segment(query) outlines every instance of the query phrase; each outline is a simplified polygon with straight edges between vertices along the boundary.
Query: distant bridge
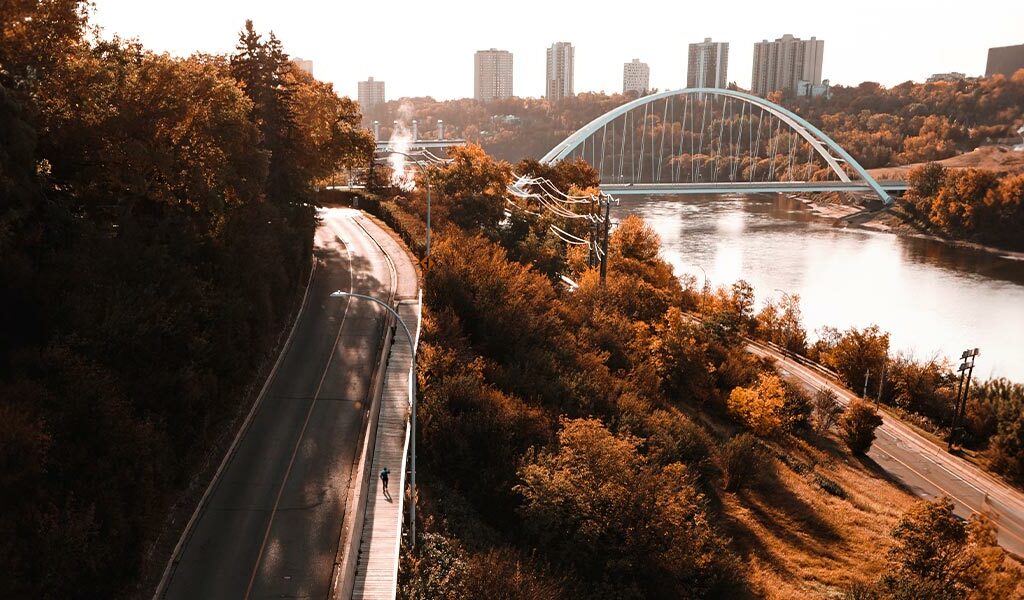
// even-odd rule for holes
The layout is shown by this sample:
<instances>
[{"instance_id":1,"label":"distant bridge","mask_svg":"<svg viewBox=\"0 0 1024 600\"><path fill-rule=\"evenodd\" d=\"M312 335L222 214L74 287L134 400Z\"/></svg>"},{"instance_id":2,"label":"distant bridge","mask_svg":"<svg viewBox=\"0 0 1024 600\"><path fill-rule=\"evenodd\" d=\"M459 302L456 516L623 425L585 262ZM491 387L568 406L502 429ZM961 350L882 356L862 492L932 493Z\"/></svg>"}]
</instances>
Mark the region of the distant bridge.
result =
<instances>
[{"instance_id":1,"label":"distant bridge","mask_svg":"<svg viewBox=\"0 0 1024 600\"><path fill-rule=\"evenodd\" d=\"M446 149L453 146L465 145L466 140L459 138L445 138L444 121L438 119L437 124L436 139L420 139L419 132L419 124L417 120L411 120L411 130L407 130L398 120L394 121L391 131L391 139L382 139L380 133L380 122L375 120L372 124L372 130L376 144L376 151L381 152L394 148L400 143L406 151L412 151ZM405 135L396 135L396 132L403 132ZM397 139L406 137L409 139Z\"/></svg>"},{"instance_id":2,"label":"distant bridge","mask_svg":"<svg viewBox=\"0 0 1024 600\"><path fill-rule=\"evenodd\" d=\"M763 98L734 90L714 88L689 88L648 95L622 105L597 118L561 142L540 160L550 165L565 159L584 159L599 171L602 191L621 195L768 192L873 192L887 205L894 201L888 192L906 190L906 182L878 182L832 138L797 114Z\"/></svg>"},{"instance_id":3,"label":"distant bridge","mask_svg":"<svg viewBox=\"0 0 1024 600\"><path fill-rule=\"evenodd\" d=\"M427 150L446 149L450 147L465 145L467 140L461 139L447 139L441 140L420 139L416 140L409 140L405 147L410 151ZM385 152L395 147L395 142L388 140L376 141L376 152Z\"/></svg>"}]
</instances>

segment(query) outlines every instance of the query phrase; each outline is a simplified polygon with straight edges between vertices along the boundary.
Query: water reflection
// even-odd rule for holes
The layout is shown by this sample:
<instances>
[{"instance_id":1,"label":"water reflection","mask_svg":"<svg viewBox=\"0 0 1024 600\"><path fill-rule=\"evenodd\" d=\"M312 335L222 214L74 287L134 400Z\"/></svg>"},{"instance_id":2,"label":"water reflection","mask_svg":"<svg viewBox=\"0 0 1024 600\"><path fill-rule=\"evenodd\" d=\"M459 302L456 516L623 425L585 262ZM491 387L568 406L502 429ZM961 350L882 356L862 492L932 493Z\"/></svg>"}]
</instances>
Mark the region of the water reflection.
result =
<instances>
[{"instance_id":1,"label":"water reflection","mask_svg":"<svg viewBox=\"0 0 1024 600\"><path fill-rule=\"evenodd\" d=\"M935 240L900 237L878 232L832 228L828 222L811 214L799 201L776 195L627 198L612 213L618 219L632 212L644 217L661 236L666 256L678 273L691 275L702 282L702 266L713 284L729 283L743 277L754 286L760 304L778 288L801 294L805 320L810 331L827 324L842 327L876 324L891 332L893 349L911 351L921 359L937 354L955 359L964 347L981 347L978 369L982 376L1003 375L1024 382L1024 261L1008 259L976 249L952 246Z\"/></svg>"}]
</instances>

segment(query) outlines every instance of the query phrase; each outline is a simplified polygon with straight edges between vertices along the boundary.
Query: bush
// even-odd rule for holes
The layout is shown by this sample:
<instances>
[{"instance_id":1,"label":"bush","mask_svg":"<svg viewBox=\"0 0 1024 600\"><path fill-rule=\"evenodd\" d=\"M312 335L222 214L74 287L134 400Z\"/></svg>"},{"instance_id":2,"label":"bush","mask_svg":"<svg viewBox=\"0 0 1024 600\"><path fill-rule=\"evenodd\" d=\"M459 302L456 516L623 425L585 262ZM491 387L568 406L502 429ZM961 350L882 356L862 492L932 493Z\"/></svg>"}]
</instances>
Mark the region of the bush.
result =
<instances>
[{"instance_id":1,"label":"bush","mask_svg":"<svg viewBox=\"0 0 1024 600\"><path fill-rule=\"evenodd\" d=\"M819 473L815 472L813 477L816 484L828 493L839 498L844 499L848 496L839 483Z\"/></svg>"},{"instance_id":2,"label":"bush","mask_svg":"<svg viewBox=\"0 0 1024 600\"><path fill-rule=\"evenodd\" d=\"M827 433L835 425L843 411L843 407L839 404L837 395L834 390L828 387L822 387L815 394L812 400L812 410L813 422L815 430L822 434Z\"/></svg>"},{"instance_id":3,"label":"bush","mask_svg":"<svg viewBox=\"0 0 1024 600\"><path fill-rule=\"evenodd\" d=\"M854 400L839 419L840 436L854 454L865 454L874 441L876 428L882 424L882 418L873 406L861 400Z\"/></svg>"},{"instance_id":4,"label":"bush","mask_svg":"<svg viewBox=\"0 0 1024 600\"><path fill-rule=\"evenodd\" d=\"M754 486L759 482L764 470L768 465L768 459L758 439L749 433L742 433L728 440L723 447L721 453L722 468L725 476L724 481L724 488L729 491L737 491L741 489Z\"/></svg>"},{"instance_id":5,"label":"bush","mask_svg":"<svg viewBox=\"0 0 1024 600\"><path fill-rule=\"evenodd\" d=\"M803 389L783 379L783 386L785 397L782 413L785 430L791 432L802 429L806 429L810 424L813 411L812 399L805 393Z\"/></svg>"}]
</instances>

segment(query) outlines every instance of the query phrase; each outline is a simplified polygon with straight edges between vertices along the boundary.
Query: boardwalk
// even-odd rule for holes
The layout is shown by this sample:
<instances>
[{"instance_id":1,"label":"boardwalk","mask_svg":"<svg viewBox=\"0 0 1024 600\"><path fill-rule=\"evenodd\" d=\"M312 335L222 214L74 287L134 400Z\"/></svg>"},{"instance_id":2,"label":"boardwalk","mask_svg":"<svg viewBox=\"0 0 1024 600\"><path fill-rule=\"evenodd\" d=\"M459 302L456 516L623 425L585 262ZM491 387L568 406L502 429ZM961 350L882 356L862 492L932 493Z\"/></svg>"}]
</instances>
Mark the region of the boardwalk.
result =
<instances>
[{"instance_id":1,"label":"boardwalk","mask_svg":"<svg viewBox=\"0 0 1024 600\"><path fill-rule=\"evenodd\" d=\"M412 358L409 346L400 326L396 326L385 376L369 475L371 479L366 501L361 531L352 598L389 599L396 597L398 562L405 506L406 463L409 438L409 377ZM396 302L398 311L410 332L418 338L419 321L418 280L415 268L405 252L394 239L369 219L363 219L361 224L393 261L396 272ZM391 470L390 500L383 495L378 474L385 466Z\"/></svg>"},{"instance_id":2,"label":"boardwalk","mask_svg":"<svg viewBox=\"0 0 1024 600\"><path fill-rule=\"evenodd\" d=\"M353 599L375 599L394 598L396 594L397 566L400 546L404 504L406 453L409 441L409 376L412 356L407 342L402 335L396 335L391 349L381 403L374 453L370 472L376 481L367 498L356 569L356 576ZM404 300L399 305L399 313L411 331L416 335L419 309L416 301ZM391 499L384 497L377 474L386 466L394 473L390 485Z\"/></svg>"}]
</instances>

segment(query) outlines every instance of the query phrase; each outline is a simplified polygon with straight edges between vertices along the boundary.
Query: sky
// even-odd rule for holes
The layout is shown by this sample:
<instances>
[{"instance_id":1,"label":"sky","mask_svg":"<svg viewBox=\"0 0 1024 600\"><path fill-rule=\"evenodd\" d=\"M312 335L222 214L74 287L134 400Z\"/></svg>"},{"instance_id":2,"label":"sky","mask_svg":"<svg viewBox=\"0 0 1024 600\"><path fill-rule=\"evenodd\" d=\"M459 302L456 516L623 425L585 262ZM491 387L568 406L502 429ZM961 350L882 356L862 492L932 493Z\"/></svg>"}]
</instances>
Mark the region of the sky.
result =
<instances>
[{"instance_id":1,"label":"sky","mask_svg":"<svg viewBox=\"0 0 1024 600\"><path fill-rule=\"evenodd\" d=\"M334 84L339 93L355 97L358 82L370 76L386 82L387 99L428 95L441 100L473 96L473 52L494 47L514 53L514 95L539 97L544 93L545 49L558 40L575 45L575 91L621 92L623 63L637 57L650 65L652 87L664 90L685 87L687 44L709 38L730 43L728 79L748 88L754 42L789 34L806 39L814 36L825 41L823 76L835 84L852 85L869 80L889 86L908 80L922 81L932 73L956 71L982 76L989 47L1024 43L1024 0L937 0L759 1L737 0L620 2L564 0L517 0L502 4L485 0L436 0L432 2L355 0L314 1L310 0L96 0L92 22L102 28L104 37L138 38L149 49L183 57L195 52L230 53L247 18L261 31L273 30L292 56L314 61L314 76Z\"/></svg>"}]
</instances>

